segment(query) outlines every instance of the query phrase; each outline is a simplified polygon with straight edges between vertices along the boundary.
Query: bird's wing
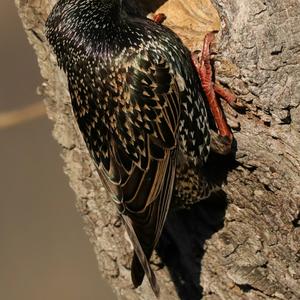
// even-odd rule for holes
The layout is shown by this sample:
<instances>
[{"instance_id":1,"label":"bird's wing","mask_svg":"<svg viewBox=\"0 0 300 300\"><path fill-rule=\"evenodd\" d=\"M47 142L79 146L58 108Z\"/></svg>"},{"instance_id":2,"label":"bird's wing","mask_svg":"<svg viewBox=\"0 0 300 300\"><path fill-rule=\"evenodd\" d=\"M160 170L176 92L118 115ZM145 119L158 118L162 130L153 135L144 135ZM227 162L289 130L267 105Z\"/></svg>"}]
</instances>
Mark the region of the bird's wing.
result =
<instances>
[{"instance_id":1,"label":"bird's wing","mask_svg":"<svg viewBox=\"0 0 300 300\"><path fill-rule=\"evenodd\" d=\"M179 122L184 81L181 76L172 69L165 59L139 55L135 60L133 64L123 63L106 76L95 73L87 82L105 77L101 82L95 82L95 86L103 85L105 93L90 100L87 111L80 105L81 97L88 97L89 91L84 92L87 96L76 95L79 100L73 102L73 106L78 104L78 108L74 109L79 125L89 149L98 167L100 176L111 196L121 211L129 216L136 235L148 260L159 239L168 211L172 193L175 174L175 156L178 124ZM139 285L143 278L143 273L133 278L134 285ZM135 245L135 254L139 254ZM139 266L135 267L133 262L133 268L140 269ZM76 110L82 113L76 115ZM131 229L127 225L127 230Z\"/></svg>"}]
</instances>

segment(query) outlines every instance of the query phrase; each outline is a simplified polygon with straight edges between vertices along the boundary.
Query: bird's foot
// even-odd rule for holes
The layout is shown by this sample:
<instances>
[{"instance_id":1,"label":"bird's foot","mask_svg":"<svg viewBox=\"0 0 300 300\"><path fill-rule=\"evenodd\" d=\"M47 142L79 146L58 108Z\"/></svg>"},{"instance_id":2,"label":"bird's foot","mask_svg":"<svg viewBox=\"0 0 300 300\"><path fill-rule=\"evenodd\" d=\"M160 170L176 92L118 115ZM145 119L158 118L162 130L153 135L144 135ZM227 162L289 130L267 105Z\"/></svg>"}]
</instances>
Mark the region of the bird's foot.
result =
<instances>
[{"instance_id":1,"label":"bird's foot","mask_svg":"<svg viewBox=\"0 0 300 300\"><path fill-rule=\"evenodd\" d=\"M154 14L152 17L153 21L158 24L162 24L166 19L167 18L165 14L161 13L157 13L159 14Z\"/></svg>"},{"instance_id":2,"label":"bird's foot","mask_svg":"<svg viewBox=\"0 0 300 300\"><path fill-rule=\"evenodd\" d=\"M225 100L231 106L235 109L241 109L242 107L238 101L236 96L230 91L219 84L215 84L213 81L213 74L211 62L211 51L210 46L214 40L215 32L209 32L205 37L203 45L202 51L196 51L192 53L192 58L195 66L200 78L202 87L204 91L219 134L217 134L212 136L212 150L220 154L224 155L230 153L233 139L233 135L231 130L229 126L219 103L216 97L216 94Z\"/></svg>"},{"instance_id":3,"label":"bird's foot","mask_svg":"<svg viewBox=\"0 0 300 300\"><path fill-rule=\"evenodd\" d=\"M213 86L215 93L221 97L223 99L233 108L238 111L246 109L245 108L245 107L239 100L234 93L233 93L228 89L221 85L217 83L214 83Z\"/></svg>"}]
</instances>

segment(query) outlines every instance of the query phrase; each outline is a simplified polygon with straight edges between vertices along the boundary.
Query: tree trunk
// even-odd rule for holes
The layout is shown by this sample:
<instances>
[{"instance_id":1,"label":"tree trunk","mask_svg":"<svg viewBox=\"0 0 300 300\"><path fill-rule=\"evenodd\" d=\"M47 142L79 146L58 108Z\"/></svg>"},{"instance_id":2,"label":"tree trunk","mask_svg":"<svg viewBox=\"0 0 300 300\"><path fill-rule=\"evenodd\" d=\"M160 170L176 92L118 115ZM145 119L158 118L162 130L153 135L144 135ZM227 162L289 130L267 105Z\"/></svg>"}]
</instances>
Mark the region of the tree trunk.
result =
<instances>
[{"instance_id":1,"label":"tree trunk","mask_svg":"<svg viewBox=\"0 0 300 300\"><path fill-rule=\"evenodd\" d=\"M161 288L161 299L259 299L300 299L300 154L300 2L293 0L280 1L272 0L213 0L214 4L221 18L221 23L216 12L208 0L140 1L138 8L145 14L158 9L168 16L166 24L175 30L191 49L199 49L205 32L221 28L218 38L218 53L215 57L217 79L234 90L241 100L246 103L247 111L241 115L224 105L230 123L235 130L236 150L232 157L212 157L208 165L211 175L219 177L224 184L227 202L222 199L212 199L194 206L191 210L174 212L170 214L153 262ZM73 119L65 76L59 69L44 36L44 23L55 0L16 0L19 12L30 41L36 52L44 81L43 88L48 115L54 124L53 136L62 146L62 153L65 163L65 171L77 196L76 205L85 222L85 228L94 247L101 273L110 283L116 294L124 299L154 299L153 294L146 279L141 287L135 290L131 289L129 266L132 252L129 243L124 238L124 229L116 217L116 209L105 193Z\"/></svg>"}]
</instances>

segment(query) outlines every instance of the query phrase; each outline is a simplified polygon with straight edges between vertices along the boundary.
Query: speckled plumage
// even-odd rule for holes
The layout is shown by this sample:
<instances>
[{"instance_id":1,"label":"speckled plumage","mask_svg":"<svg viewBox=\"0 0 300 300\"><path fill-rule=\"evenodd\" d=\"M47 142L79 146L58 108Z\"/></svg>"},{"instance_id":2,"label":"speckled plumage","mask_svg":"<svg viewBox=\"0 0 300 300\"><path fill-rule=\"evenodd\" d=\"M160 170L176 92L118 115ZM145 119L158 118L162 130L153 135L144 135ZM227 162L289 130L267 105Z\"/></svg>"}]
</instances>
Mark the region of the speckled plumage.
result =
<instances>
[{"instance_id":1,"label":"speckled plumage","mask_svg":"<svg viewBox=\"0 0 300 300\"><path fill-rule=\"evenodd\" d=\"M141 284L145 271L153 287L157 289L154 276L148 269L148 260L159 239L173 195L182 206L199 201L209 195L210 187L201 174L201 167L208 157L210 138L205 107L200 90L200 82L188 51L177 36L167 28L150 20L128 15L123 11L119 0L59 0L48 18L46 26L47 37L54 50L59 64L67 74L69 88L74 114L91 155L97 167L102 181L124 217L126 228L136 247L132 265L132 278L135 286ZM141 254L136 243L140 244L146 257ZM145 261L140 265L139 259Z\"/></svg>"}]
</instances>

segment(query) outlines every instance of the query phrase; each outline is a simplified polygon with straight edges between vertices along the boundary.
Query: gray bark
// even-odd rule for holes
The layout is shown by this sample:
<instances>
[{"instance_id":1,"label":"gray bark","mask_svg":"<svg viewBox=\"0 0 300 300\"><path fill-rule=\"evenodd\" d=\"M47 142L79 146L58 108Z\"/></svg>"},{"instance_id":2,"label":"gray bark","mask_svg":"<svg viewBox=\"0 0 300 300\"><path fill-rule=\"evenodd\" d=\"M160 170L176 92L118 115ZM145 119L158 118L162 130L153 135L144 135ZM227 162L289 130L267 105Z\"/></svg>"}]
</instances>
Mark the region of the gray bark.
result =
<instances>
[{"instance_id":1,"label":"gray bark","mask_svg":"<svg viewBox=\"0 0 300 300\"><path fill-rule=\"evenodd\" d=\"M213 0L221 18L221 31L218 36L219 48L216 59L216 76L218 80L232 88L247 105L246 113L238 114L224 104L227 117L235 129L236 151L232 157L212 157L208 167L212 176L218 176L224 184L225 199L212 199L199 204L187 211L180 211L171 214L153 263L161 288L162 299L284 299L300 299L300 154L300 2L293 0L280 1L272 0ZM113 203L108 199L96 173L74 121L68 95L65 75L58 68L44 36L44 23L55 0L15 0L27 34L36 52L44 83L42 89L48 114L54 125L53 135L62 147L62 156L65 162L65 171L76 194L76 206L85 222L85 229L95 250L101 273L110 283L116 294L124 299L154 299L153 294L146 280L141 287L135 290L131 289L129 266L132 252L129 244L124 238L124 229L118 221ZM199 48L204 32L218 28L219 20L215 12L209 5L208 0L140 1L139 9L147 13L158 8L169 16L166 24L174 29L191 49Z\"/></svg>"}]
</instances>

